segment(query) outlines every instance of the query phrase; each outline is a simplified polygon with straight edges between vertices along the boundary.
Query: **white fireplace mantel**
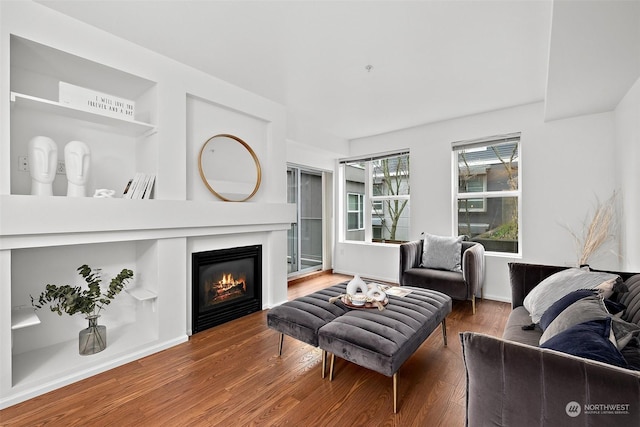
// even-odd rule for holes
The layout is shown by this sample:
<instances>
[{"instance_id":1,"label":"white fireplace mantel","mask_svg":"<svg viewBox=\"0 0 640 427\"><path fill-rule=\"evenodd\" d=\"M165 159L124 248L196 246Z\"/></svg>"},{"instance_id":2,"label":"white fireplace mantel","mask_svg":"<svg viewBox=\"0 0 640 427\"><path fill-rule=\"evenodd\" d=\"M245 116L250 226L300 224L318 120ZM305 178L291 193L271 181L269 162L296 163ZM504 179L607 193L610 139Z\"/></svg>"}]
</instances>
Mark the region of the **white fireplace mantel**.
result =
<instances>
[{"instance_id":1,"label":"white fireplace mantel","mask_svg":"<svg viewBox=\"0 0 640 427\"><path fill-rule=\"evenodd\" d=\"M0 218L0 250L89 243L97 241L123 241L255 232L286 230L295 219L295 205L284 203L243 203L195 201L107 199L54 197L10 195L0 197L3 214Z\"/></svg>"}]
</instances>

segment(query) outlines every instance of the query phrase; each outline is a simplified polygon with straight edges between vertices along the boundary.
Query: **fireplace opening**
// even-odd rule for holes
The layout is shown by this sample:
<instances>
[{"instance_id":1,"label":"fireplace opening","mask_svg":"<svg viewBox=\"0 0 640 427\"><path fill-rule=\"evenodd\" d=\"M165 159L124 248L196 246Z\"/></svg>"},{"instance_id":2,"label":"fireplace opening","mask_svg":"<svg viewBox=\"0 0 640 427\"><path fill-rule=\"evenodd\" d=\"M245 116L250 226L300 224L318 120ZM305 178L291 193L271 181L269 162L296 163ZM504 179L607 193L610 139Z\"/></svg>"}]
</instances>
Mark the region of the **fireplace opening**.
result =
<instances>
[{"instance_id":1,"label":"fireplace opening","mask_svg":"<svg viewBox=\"0 0 640 427\"><path fill-rule=\"evenodd\" d=\"M262 309L262 245L257 245L202 252L192 253L192 332L196 333L217 325L233 320Z\"/></svg>"}]
</instances>

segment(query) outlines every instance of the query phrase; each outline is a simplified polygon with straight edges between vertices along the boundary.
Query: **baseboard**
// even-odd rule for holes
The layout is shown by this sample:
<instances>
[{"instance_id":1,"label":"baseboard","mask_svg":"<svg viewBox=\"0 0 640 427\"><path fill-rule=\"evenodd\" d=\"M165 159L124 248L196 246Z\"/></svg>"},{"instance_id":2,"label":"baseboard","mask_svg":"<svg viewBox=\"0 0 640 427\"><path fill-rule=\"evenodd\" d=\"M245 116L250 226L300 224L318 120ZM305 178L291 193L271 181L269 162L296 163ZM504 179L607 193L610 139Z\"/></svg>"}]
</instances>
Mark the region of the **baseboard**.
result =
<instances>
[{"instance_id":1,"label":"baseboard","mask_svg":"<svg viewBox=\"0 0 640 427\"><path fill-rule=\"evenodd\" d=\"M293 277L287 282L288 286L294 285L307 280L324 275L329 275L334 273L333 269L329 269L327 270L317 271Z\"/></svg>"}]
</instances>

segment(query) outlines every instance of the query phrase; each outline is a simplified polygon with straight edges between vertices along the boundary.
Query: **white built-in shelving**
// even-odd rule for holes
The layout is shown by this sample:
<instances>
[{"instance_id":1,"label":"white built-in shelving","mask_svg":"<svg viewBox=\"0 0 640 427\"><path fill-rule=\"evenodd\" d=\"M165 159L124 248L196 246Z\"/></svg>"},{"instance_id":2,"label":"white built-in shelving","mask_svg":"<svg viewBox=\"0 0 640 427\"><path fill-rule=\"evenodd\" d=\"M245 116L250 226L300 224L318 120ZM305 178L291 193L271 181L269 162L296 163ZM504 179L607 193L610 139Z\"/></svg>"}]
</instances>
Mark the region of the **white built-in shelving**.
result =
<instances>
[{"instance_id":1,"label":"white built-in shelving","mask_svg":"<svg viewBox=\"0 0 640 427\"><path fill-rule=\"evenodd\" d=\"M30 174L18 170L15 163L17 157L27 155L27 141L35 135L50 136L58 145L59 161L66 141L81 138L91 146L93 166L111 158L118 167L102 171L98 166L93 168L94 187L108 189L114 175L125 181L140 168L138 144L144 142L147 157L152 157L157 149L155 118L155 82L104 65L27 38L10 35L10 124L11 182L9 194L0 195L2 209L0 250L10 252L11 288L11 364L2 368L2 394L17 396L47 390L91 375L153 351L176 341L176 337L161 340L157 307L158 291L163 287L153 280L158 275L158 233L134 234L140 230L152 230L155 204L142 204L155 201L30 196ZM77 335L83 324L72 316L53 316L47 308L37 312L30 305L30 295L38 295L47 283L79 285L83 282L74 269L85 262L95 268L107 266L116 272L123 268L134 269L134 281L130 289L107 307L111 318L102 316L103 324L107 324L107 349L89 357L79 355ZM59 85L62 81L137 102L134 119L108 116L58 102ZM151 278L140 284L135 275Z\"/></svg>"},{"instance_id":2,"label":"white built-in shelving","mask_svg":"<svg viewBox=\"0 0 640 427\"><path fill-rule=\"evenodd\" d=\"M128 120L94 113L46 99L15 92L11 92L11 98L12 108L20 108L36 110L48 114L67 117L107 126L115 132L121 132L128 135L135 136L147 135L151 133L155 130L155 126L151 124L134 120Z\"/></svg>"},{"instance_id":3,"label":"white built-in shelving","mask_svg":"<svg viewBox=\"0 0 640 427\"><path fill-rule=\"evenodd\" d=\"M285 108L54 11L35 2L0 2L0 69L0 120L0 210L0 409L188 340L189 332L190 253L199 251L258 243L264 244L263 283L266 304L286 300L286 231L295 217L295 207L286 203ZM153 200L81 198L66 197L66 177L58 174L53 184L54 197L30 196L31 178L17 159L28 155L28 140L39 135L50 137L57 143L60 160L66 143L76 139L87 143L91 151L91 192L101 187L121 192L136 172L156 175ZM82 264L101 269L109 279L123 268L134 270L134 280L101 315L100 324L107 325L107 349L90 357L78 355L78 332L87 326L82 316L59 316L46 309L33 311L29 297L39 295L47 283L80 285L82 281L75 270ZM248 203L219 203L199 182L196 158L202 143L215 133L250 133L248 139L261 160L263 176L260 192ZM60 103L60 81L135 102L134 118L115 118Z\"/></svg>"},{"instance_id":4,"label":"white built-in shelving","mask_svg":"<svg viewBox=\"0 0 640 427\"><path fill-rule=\"evenodd\" d=\"M40 320L32 307L21 306L12 308L11 329L14 330L20 329L35 325L40 324Z\"/></svg>"}]
</instances>

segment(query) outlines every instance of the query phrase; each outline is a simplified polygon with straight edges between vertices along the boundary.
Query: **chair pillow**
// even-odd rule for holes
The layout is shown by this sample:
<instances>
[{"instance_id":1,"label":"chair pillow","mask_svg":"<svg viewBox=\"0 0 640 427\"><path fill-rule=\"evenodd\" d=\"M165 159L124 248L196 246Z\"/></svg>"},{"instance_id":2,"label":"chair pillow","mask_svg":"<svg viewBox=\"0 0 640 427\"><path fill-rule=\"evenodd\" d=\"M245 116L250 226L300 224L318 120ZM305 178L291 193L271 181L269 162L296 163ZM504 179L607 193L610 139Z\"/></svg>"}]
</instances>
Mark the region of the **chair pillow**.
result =
<instances>
[{"instance_id":1,"label":"chair pillow","mask_svg":"<svg viewBox=\"0 0 640 427\"><path fill-rule=\"evenodd\" d=\"M451 237L443 236L438 236L425 233L421 267L453 271L462 273L461 262L462 242L466 236Z\"/></svg>"},{"instance_id":2,"label":"chair pillow","mask_svg":"<svg viewBox=\"0 0 640 427\"><path fill-rule=\"evenodd\" d=\"M532 323L538 323L544 313L553 303L569 293L576 290L583 289L594 289L604 281L618 277L616 274L599 272L592 272L587 269L573 268L568 268L552 275L546 278L533 288L525 298L523 302L524 306L531 315Z\"/></svg>"},{"instance_id":3,"label":"chair pillow","mask_svg":"<svg viewBox=\"0 0 640 427\"><path fill-rule=\"evenodd\" d=\"M627 368L628 364L618 349L613 345L609 339L611 324L611 318L608 318L579 324L574 326L555 336L544 343L541 347L551 349L573 355L614 365L620 367Z\"/></svg>"}]
</instances>

